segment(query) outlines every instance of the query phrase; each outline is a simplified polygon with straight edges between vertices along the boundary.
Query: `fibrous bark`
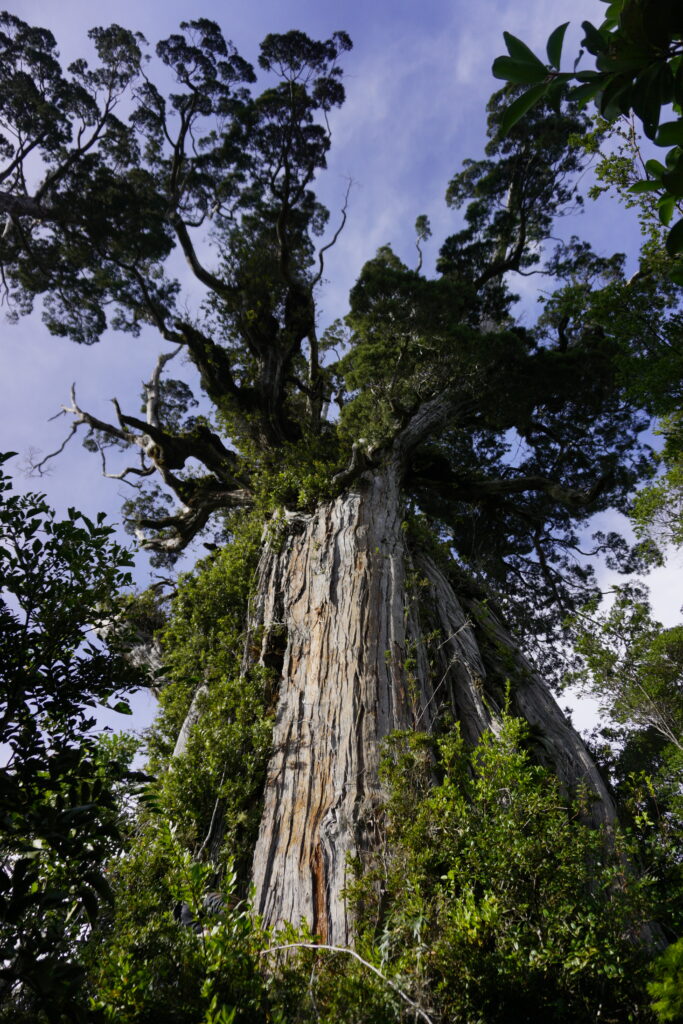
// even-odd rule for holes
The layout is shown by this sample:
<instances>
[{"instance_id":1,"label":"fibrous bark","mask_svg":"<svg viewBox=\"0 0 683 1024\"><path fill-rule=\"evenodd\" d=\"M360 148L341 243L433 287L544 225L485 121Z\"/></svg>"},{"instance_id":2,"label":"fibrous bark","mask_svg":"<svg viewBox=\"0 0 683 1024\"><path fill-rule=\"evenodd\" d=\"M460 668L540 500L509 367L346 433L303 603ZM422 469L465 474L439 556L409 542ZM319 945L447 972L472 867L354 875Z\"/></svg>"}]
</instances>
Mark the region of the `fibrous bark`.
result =
<instances>
[{"instance_id":1,"label":"fibrous bark","mask_svg":"<svg viewBox=\"0 0 683 1024\"><path fill-rule=\"evenodd\" d=\"M446 708L459 722L464 738L473 744L487 728L497 728L507 674L511 679L511 709L528 720L538 738L540 758L551 765L570 791L583 781L594 796L592 820L609 824L615 817L613 803L588 753L537 674L519 652L503 626L485 605L460 602L447 578L431 559L411 554L406 540L398 471L390 467L359 478L354 488L309 515L292 515L272 530L261 559L250 631L261 638L261 659L267 663L277 635L279 647L285 635L272 753L265 788L263 814L253 862L256 908L270 926L305 919L322 941L345 945L353 943L353 921L343 895L349 880L349 856L362 860L382 841L382 790L379 773L382 740L395 729L430 732Z\"/></svg>"}]
</instances>

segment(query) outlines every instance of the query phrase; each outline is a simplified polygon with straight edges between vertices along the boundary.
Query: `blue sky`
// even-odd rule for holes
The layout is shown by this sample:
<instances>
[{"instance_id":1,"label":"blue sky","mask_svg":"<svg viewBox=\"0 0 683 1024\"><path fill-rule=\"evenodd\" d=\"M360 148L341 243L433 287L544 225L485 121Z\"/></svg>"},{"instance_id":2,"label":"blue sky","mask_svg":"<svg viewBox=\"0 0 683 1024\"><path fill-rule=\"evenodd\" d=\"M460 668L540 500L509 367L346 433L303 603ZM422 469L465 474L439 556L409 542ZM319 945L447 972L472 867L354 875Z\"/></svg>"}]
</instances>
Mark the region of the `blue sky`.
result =
<instances>
[{"instance_id":1,"label":"blue sky","mask_svg":"<svg viewBox=\"0 0 683 1024\"><path fill-rule=\"evenodd\" d=\"M541 54L550 31L569 16L573 19L564 49L568 56L577 52L581 19L600 20L604 6L597 0L577 0L569 7L559 0L449 0L349 0L344 6L324 0L254 0L250 3L125 0L24 0L4 5L17 16L53 30L65 62L83 54L89 27L115 22L141 31L152 44L176 29L180 20L203 16L217 20L245 58L254 61L264 34L296 28L321 38L340 28L350 33L355 49L345 57L347 104L332 118L333 150L319 193L333 213L341 206L348 178L353 179L348 226L327 262L326 285L320 301L323 324L344 313L347 294L365 260L381 245L389 242L405 260L414 259L414 218L424 212L431 218L434 240L424 265L428 272L440 240L458 223L443 201L446 185L465 157L480 157L484 142L486 100L497 85L489 72L493 58L504 50L502 35L504 28L523 38ZM48 335L37 316L12 327L0 321L0 448L25 454L32 448L46 453L58 447L69 425L66 419L48 421L68 399L71 382L76 381L82 406L109 419L113 395L135 409L141 381L147 378L160 348L152 332L137 339L113 335L88 350ZM75 442L53 466L51 475L38 483L17 478L19 489L42 489L59 509L72 504L91 514L102 508L118 518L122 485L100 478L98 463ZM600 252L637 251L638 235L634 217L609 202L591 208L570 229L589 238ZM673 622L678 613L680 556L677 564L658 574L655 582L656 612Z\"/></svg>"}]
</instances>

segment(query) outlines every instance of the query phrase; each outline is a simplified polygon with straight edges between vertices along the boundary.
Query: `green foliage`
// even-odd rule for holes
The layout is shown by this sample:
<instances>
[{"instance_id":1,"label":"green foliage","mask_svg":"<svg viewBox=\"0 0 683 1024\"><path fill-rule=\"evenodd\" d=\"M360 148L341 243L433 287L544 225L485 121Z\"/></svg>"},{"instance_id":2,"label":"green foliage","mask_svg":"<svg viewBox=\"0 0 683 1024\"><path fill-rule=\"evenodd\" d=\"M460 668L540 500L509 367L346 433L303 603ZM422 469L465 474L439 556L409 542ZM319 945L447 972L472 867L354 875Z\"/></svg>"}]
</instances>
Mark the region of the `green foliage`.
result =
<instances>
[{"instance_id":1,"label":"green foliage","mask_svg":"<svg viewBox=\"0 0 683 1024\"><path fill-rule=\"evenodd\" d=\"M664 249L665 227L671 218L673 207L670 201L638 183L643 157L634 124L621 121L611 125L597 118L594 131L571 142L597 158L594 170L597 182L588 193L594 198L603 193L611 193L628 208L636 210L644 239L640 252L639 269L629 282L613 280L607 288L586 297L585 315L620 340L617 361L620 377L631 399L657 418L656 432L665 438L662 449L652 455L652 468L657 477L636 494L630 514L638 536L658 543L680 545L683 541L681 498L683 491L683 442L681 438L681 415L683 368L683 323L680 304L680 258L671 258Z\"/></svg>"},{"instance_id":2,"label":"green foliage","mask_svg":"<svg viewBox=\"0 0 683 1024\"><path fill-rule=\"evenodd\" d=\"M456 731L435 740L418 734L397 734L388 741L382 773L389 792L387 845L377 852L375 864L351 886L349 896L360 918L357 949L362 961L320 946L305 928L272 933L260 927L228 858L217 876L215 866L196 862L161 815L150 811L125 855L111 866L110 879L117 897L114 911L101 918L89 944L87 985L94 1020L143 1024L161 1019L178 1024L229 1020L267 1024L300 1024L313 1018L329 1024L342 1020L373 1024L415 1020L416 1008L435 1022L533 1020L593 1022L597 1012L607 1021L652 1021L647 996L649 950L638 937L652 910L652 878L639 878L633 867L634 843L618 831L608 836L581 821L591 794L581 793L570 804L552 776L533 762L525 725L505 716L498 735L486 734L476 749L467 751ZM652 997L676 991L666 979L676 973L668 963L655 969L660 986ZM201 927L180 927L171 913L181 900ZM206 914L204 900L207 892L222 893L225 908L216 916Z\"/></svg>"},{"instance_id":3,"label":"green foliage","mask_svg":"<svg viewBox=\"0 0 683 1024\"><path fill-rule=\"evenodd\" d=\"M178 927L172 916L175 901L172 881L168 878L172 858L167 825L153 822L146 825L142 823L136 829L137 836L127 844L126 856L111 865L110 879L115 898L112 910L100 919L87 948L87 982L93 1003L101 1010L104 1019L111 1018L153 1020L152 1000L156 1000L159 1016L167 1012L169 1020L197 1019L196 998L199 985L195 945L185 930Z\"/></svg>"},{"instance_id":4,"label":"green foliage","mask_svg":"<svg viewBox=\"0 0 683 1024\"><path fill-rule=\"evenodd\" d=\"M672 544L679 548L683 545L683 413L679 412L663 417L657 432L664 436L664 445L656 460L664 471L655 481L641 489L634 498L632 514L636 530L643 536Z\"/></svg>"},{"instance_id":5,"label":"green foliage","mask_svg":"<svg viewBox=\"0 0 683 1024\"><path fill-rule=\"evenodd\" d=\"M258 648L259 637L248 638L244 631L261 540L262 524L259 514L249 514L233 523L233 542L197 564L192 572L179 581L167 626L161 635L167 683L160 695L160 712L149 737L150 769L159 773L157 800L189 848L200 849L218 812L225 844L238 866L244 884L259 818L260 798L271 736L275 673L259 666L243 669L244 648ZM201 727L191 731L183 755L169 758L194 695L200 690Z\"/></svg>"},{"instance_id":6,"label":"green foliage","mask_svg":"<svg viewBox=\"0 0 683 1024\"><path fill-rule=\"evenodd\" d=\"M603 23L598 27L587 21L583 21L584 37L580 57L586 49L595 59L595 70L576 71L560 72L561 49L567 23L554 30L547 44L548 65L535 56L523 42L506 32L504 36L509 56L499 57L493 63L493 75L515 85L532 85L508 107L501 123L502 131L507 132L542 98L557 100L568 83L577 82L569 94L584 104L594 99L602 116L609 120L632 113L639 119L648 138L668 150L664 164L652 159L645 164L648 178L633 185L633 192L658 192L663 223L668 224L675 208L680 209L683 198L683 54L683 15L678 5L667 0L602 0L609 3ZM676 222L667 234L666 247L671 257L683 251L683 219ZM661 114L670 104L678 119L660 125ZM675 278L680 284L683 278L679 267Z\"/></svg>"},{"instance_id":7,"label":"green foliage","mask_svg":"<svg viewBox=\"0 0 683 1024\"><path fill-rule=\"evenodd\" d=\"M525 725L505 716L498 735L486 734L474 750L468 751L456 731L433 744L426 736L395 734L385 753L384 778L389 788L387 844L372 871L357 881L351 891L363 921L361 949L374 952L383 968L404 979L413 995L441 1021L594 1021L597 1015L607 1020L650 1020L645 994L647 950L634 941L640 926L648 920L648 879L639 879L625 867L629 849L623 834L608 836L581 823L582 809L591 799L590 793L576 794L576 803L568 804L555 778L532 762Z\"/></svg>"},{"instance_id":8,"label":"green foliage","mask_svg":"<svg viewBox=\"0 0 683 1024\"><path fill-rule=\"evenodd\" d=\"M228 867L217 890L214 867L194 861L160 818L151 816L143 833L133 841L125 861L112 866L112 883L117 896L115 912L101 924L91 943L88 978L91 1011L97 1021L137 1024L156 1021L180 1022L221 1020L220 1013L234 1012L239 1023L265 1019L259 1013L263 990L256 952L265 939L247 904L236 897L236 874ZM197 932L174 921L173 910L183 902L200 925ZM219 914L206 916L203 900L209 890L221 895L224 907Z\"/></svg>"},{"instance_id":9,"label":"green foliage","mask_svg":"<svg viewBox=\"0 0 683 1024\"><path fill-rule=\"evenodd\" d=\"M314 948L317 940L303 927L298 930L289 927L276 934L262 928L248 899L241 898L241 884L229 861L225 863L218 882L214 867L193 860L161 817L151 814L142 833L132 840L127 856L112 865L111 880L116 895L115 912L102 918L90 941L87 983L93 1020L121 1024L153 1024L161 1019L172 1024L188 1024L233 1021L237 1024L303 1024L313 1018L329 1024L352 1015L359 1024L388 1024L402 1019L392 988L356 960ZM173 912L183 902L199 927L182 927L174 918ZM222 897L223 905L219 913L207 913L204 902L207 893ZM287 953L277 953L278 946L287 946Z\"/></svg>"},{"instance_id":10,"label":"green foliage","mask_svg":"<svg viewBox=\"0 0 683 1024\"><path fill-rule=\"evenodd\" d=\"M677 942L670 945L660 957L656 960L653 966L654 980L648 984L648 990L653 999L653 1006L659 1022L679 1022L683 1020L683 938Z\"/></svg>"},{"instance_id":11,"label":"green foliage","mask_svg":"<svg viewBox=\"0 0 683 1024\"><path fill-rule=\"evenodd\" d=\"M352 399L343 405L340 423L340 436L350 441L363 436L368 445L379 445L387 441L422 401L433 396L442 384L446 374L450 379L460 372L464 389L473 387L476 370L474 350L480 340L464 321L466 306L464 292L449 279L429 280L402 264L389 247L382 247L374 259L366 264L351 294L351 311L346 320L352 332L349 352L336 366Z\"/></svg>"},{"instance_id":12,"label":"green foliage","mask_svg":"<svg viewBox=\"0 0 683 1024\"><path fill-rule=\"evenodd\" d=\"M60 1021L68 1006L71 1020L81 1019L79 947L111 895L103 864L120 846L120 794L122 785L137 778L127 770L134 748L125 741L98 741L92 732L98 704L131 713L124 694L142 683L140 674L128 665L114 641L110 647L93 635L114 611L114 598L120 588L130 584L131 555L111 540L112 530L100 515L95 523L71 508L66 519L59 521L40 494L12 495L8 477L0 475L0 737L5 761L0 771L0 1019L7 1004L28 1017L43 1012L49 1021Z\"/></svg>"}]
</instances>

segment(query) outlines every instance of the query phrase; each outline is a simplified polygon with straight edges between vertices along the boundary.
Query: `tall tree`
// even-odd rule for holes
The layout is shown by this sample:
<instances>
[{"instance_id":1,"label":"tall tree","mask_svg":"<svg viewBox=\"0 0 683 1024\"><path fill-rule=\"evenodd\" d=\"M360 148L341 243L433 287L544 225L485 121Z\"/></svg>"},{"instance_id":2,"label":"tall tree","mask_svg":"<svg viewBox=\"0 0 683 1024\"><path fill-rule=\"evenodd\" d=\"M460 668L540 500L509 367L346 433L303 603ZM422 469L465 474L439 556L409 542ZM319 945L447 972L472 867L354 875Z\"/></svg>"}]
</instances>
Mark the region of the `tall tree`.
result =
<instances>
[{"instance_id":1,"label":"tall tree","mask_svg":"<svg viewBox=\"0 0 683 1024\"><path fill-rule=\"evenodd\" d=\"M0 20L0 116L4 125L0 202L6 221L0 244L2 283L19 313L40 296L48 329L89 345L109 326L133 333L152 327L166 345L144 390L143 415L117 410L111 423L70 402L73 426L105 460L112 446L137 455L118 475L141 484L158 479L130 512L143 546L167 560L212 522L218 522L221 548L181 587L166 642L173 682L165 698L165 726L179 733L167 794L184 778L188 788L176 805L198 854L219 850L223 837L252 850L258 909L270 924L305 917L324 941L350 943L354 928L344 900L349 853L362 862L383 839L380 745L392 729L436 730L455 717L468 744L499 723L508 684L512 709L531 725L538 758L558 774L565 788L589 787L589 820L610 824L615 814L609 792L587 751L518 645L525 638L554 670L563 617L594 590L593 572L580 555L578 533L594 511L622 507L643 466L637 436L642 424L624 397L614 370L615 337L587 314L586 297L622 279L621 261L600 259L576 241L542 260L554 220L579 202L574 180L581 163L566 141L587 124L571 105L549 119L541 108L501 140L499 96L492 101L487 159L467 162L448 187L448 204L464 211L463 229L444 241L436 278L411 269L385 247L365 266L352 293L347 323L319 334L315 303L327 252L345 223L345 208L334 228L311 188L331 145L328 118L344 98L339 58L351 43L343 32L319 43L298 32L265 37L258 62L267 84L259 93L255 74L211 20L190 21L155 50L176 85L168 98L154 85L144 59L144 39L117 26L92 31L98 65L80 60L62 71L52 36L5 13ZM559 277L565 289L532 330L514 325L511 274ZM164 377L170 359L183 351L194 364L213 411L195 416L188 386ZM191 315L173 270L173 251L182 253L203 299ZM617 560L634 562L621 539L610 534L597 542ZM254 722L273 729L268 751ZM159 740L158 757L167 753L169 734Z\"/></svg>"}]
</instances>

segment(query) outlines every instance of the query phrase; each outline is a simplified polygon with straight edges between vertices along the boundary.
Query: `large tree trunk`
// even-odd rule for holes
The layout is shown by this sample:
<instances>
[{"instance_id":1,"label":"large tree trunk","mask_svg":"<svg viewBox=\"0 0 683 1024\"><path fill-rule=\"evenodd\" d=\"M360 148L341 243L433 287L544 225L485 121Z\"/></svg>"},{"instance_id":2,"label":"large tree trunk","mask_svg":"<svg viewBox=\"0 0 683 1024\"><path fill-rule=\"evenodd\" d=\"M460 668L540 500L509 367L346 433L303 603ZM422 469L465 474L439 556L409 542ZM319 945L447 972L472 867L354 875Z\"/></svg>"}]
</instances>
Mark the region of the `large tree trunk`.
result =
<instances>
[{"instance_id":1,"label":"large tree trunk","mask_svg":"<svg viewBox=\"0 0 683 1024\"><path fill-rule=\"evenodd\" d=\"M253 862L257 909L271 926L304 918L323 941L345 945L353 942L353 923L342 893L348 881L348 855L362 859L382 838L382 792L378 771L382 740L395 729L430 731L446 707L459 722L465 739L474 743L486 728L496 728L507 675L511 680L511 709L530 721L539 740L539 757L552 766L569 789L584 781L594 794L593 820L609 823L614 819L613 803L589 755L543 683L519 652L500 622L483 604L460 602L443 572L427 557L411 556L405 537L398 471L391 468L363 477L351 491L320 507L315 514L288 516L265 547L260 566L251 627L261 638L261 660L273 664L273 652L284 645L272 754L267 775L262 820Z\"/></svg>"}]
</instances>

